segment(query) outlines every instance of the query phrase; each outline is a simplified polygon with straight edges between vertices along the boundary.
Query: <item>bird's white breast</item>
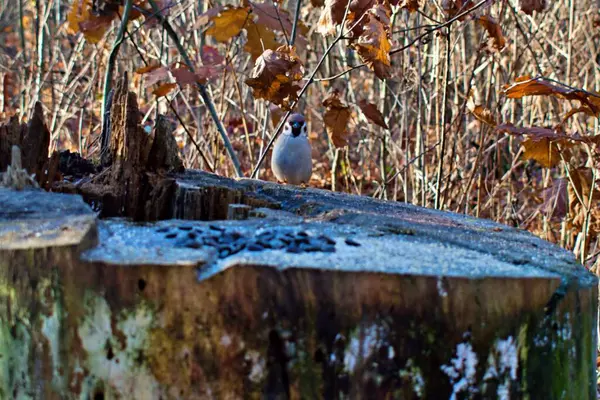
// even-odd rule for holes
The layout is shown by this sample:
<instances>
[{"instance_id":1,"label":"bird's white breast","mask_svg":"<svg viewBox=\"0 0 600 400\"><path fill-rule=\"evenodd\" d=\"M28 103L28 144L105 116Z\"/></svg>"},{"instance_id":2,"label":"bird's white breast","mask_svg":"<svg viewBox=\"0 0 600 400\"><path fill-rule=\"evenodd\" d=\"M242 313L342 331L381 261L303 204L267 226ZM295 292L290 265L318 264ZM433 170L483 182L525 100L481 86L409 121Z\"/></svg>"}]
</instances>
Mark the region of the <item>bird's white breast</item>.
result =
<instances>
[{"instance_id":1,"label":"bird's white breast","mask_svg":"<svg viewBox=\"0 0 600 400\"><path fill-rule=\"evenodd\" d=\"M295 137L293 135L284 133L277 140L274 147L271 162L271 166L274 173L278 180L297 185L309 182L312 172L312 165L311 148L310 143L306 135L302 134Z\"/></svg>"}]
</instances>

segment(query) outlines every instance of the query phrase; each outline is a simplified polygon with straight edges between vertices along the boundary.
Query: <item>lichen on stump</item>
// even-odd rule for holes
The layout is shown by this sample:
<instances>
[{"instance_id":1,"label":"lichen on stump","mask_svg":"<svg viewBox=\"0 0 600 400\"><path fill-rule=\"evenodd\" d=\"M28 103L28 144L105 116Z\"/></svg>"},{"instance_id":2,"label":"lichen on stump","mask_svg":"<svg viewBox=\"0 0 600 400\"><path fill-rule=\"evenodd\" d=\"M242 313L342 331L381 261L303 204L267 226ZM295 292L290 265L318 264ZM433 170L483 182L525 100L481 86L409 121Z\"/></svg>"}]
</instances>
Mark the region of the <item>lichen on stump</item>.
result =
<instances>
[{"instance_id":1,"label":"lichen on stump","mask_svg":"<svg viewBox=\"0 0 600 400\"><path fill-rule=\"evenodd\" d=\"M171 220L142 225L116 220L97 221L76 196L0 190L0 203L8 205L0 211L0 317L1 389L19 398L149 398L180 399L229 398L388 398L411 399L469 398L595 399L597 279L577 264L571 254L522 231L459 215L311 189L302 190L254 181L234 181L199 173L188 175L178 184L190 191L215 188L221 197L236 189L236 203L268 203L271 209L254 209L249 219L211 222Z\"/></svg>"}]
</instances>

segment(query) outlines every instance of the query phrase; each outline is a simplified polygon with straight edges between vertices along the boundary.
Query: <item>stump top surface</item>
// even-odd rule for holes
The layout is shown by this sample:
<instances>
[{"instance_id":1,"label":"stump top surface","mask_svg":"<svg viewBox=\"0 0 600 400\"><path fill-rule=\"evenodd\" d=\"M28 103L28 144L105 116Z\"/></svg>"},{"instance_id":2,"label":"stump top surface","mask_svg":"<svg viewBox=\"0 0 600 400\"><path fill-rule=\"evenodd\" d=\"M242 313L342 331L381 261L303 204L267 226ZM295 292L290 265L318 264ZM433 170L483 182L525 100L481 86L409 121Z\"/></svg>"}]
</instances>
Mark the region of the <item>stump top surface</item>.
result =
<instances>
[{"instance_id":1,"label":"stump top surface","mask_svg":"<svg viewBox=\"0 0 600 400\"><path fill-rule=\"evenodd\" d=\"M0 249L17 249L75 245L79 244L89 232L96 229L95 215L88 205L78 196L50 193L40 190L29 190L17 191L0 188Z\"/></svg>"}]
</instances>

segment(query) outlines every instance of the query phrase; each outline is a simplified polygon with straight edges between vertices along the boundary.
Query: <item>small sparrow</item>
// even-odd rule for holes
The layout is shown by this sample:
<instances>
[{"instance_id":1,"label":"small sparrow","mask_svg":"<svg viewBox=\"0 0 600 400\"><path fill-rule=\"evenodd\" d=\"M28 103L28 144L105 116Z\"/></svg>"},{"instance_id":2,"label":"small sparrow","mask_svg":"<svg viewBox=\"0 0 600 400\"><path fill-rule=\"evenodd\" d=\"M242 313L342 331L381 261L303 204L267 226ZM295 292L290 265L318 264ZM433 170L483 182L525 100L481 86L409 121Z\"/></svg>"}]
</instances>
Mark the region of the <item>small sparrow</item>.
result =
<instances>
[{"instance_id":1,"label":"small sparrow","mask_svg":"<svg viewBox=\"0 0 600 400\"><path fill-rule=\"evenodd\" d=\"M306 122L302 114L291 114L285 124L282 133L276 141L274 147L271 160L271 167L278 181L296 185L307 184L310 180L312 172L312 166L311 147L308 139Z\"/></svg>"}]
</instances>

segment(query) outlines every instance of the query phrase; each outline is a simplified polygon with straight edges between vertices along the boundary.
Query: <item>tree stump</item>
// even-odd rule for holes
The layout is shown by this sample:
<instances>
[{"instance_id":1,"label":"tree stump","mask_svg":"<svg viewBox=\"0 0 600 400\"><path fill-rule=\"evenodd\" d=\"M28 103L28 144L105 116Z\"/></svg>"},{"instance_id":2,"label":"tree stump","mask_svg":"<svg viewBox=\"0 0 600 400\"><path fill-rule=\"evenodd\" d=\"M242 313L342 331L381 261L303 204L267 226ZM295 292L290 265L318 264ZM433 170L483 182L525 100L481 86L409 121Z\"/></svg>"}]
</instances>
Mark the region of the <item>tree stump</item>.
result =
<instances>
[{"instance_id":1,"label":"tree stump","mask_svg":"<svg viewBox=\"0 0 600 400\"><path fill-rule=\"evenodd\" d=\"M115 86L110 115L111 142L108 168L87 180L53 184L53 190L77 193L99 213L93 212L78 195L0 189L0 398L37 399L233 399L242 398L295 399L391 398L402 399L595 399L598 286L596 277L577 263L572 254L525 232L488 221L393 202L245 179L235 180L197 171L183 171L169 121L161 117L149 135L142 128L135 98L124 79ZM0 127L0 155L16 133L25 129L13 121L13 128ZM135 223L120 219L97 219L97 215L131 218ZM43 145L28 143L25 149L43 149Z\"/></svg>"},{"instance_id":2,"label":"tree stump","mask_svg":"<svg viewBox=\"0 0 600 400\"><path fill-rule=\"evenodd\" d=\"M158 399L256 398L283 399L343 398L460 399L468 398L595 399L597 281L569 253L520 230L469 217L354 196L247 180L236 181L198 172L188 172L178 178L173 196L173 213L200 216L226 216L229 204L242 203L254 207L247 220L211 221L169 220L140 224L117 220L98 220L78 196L0 189L0 305L0 398L113 398Z\"/></svg>"}]
</instances>

